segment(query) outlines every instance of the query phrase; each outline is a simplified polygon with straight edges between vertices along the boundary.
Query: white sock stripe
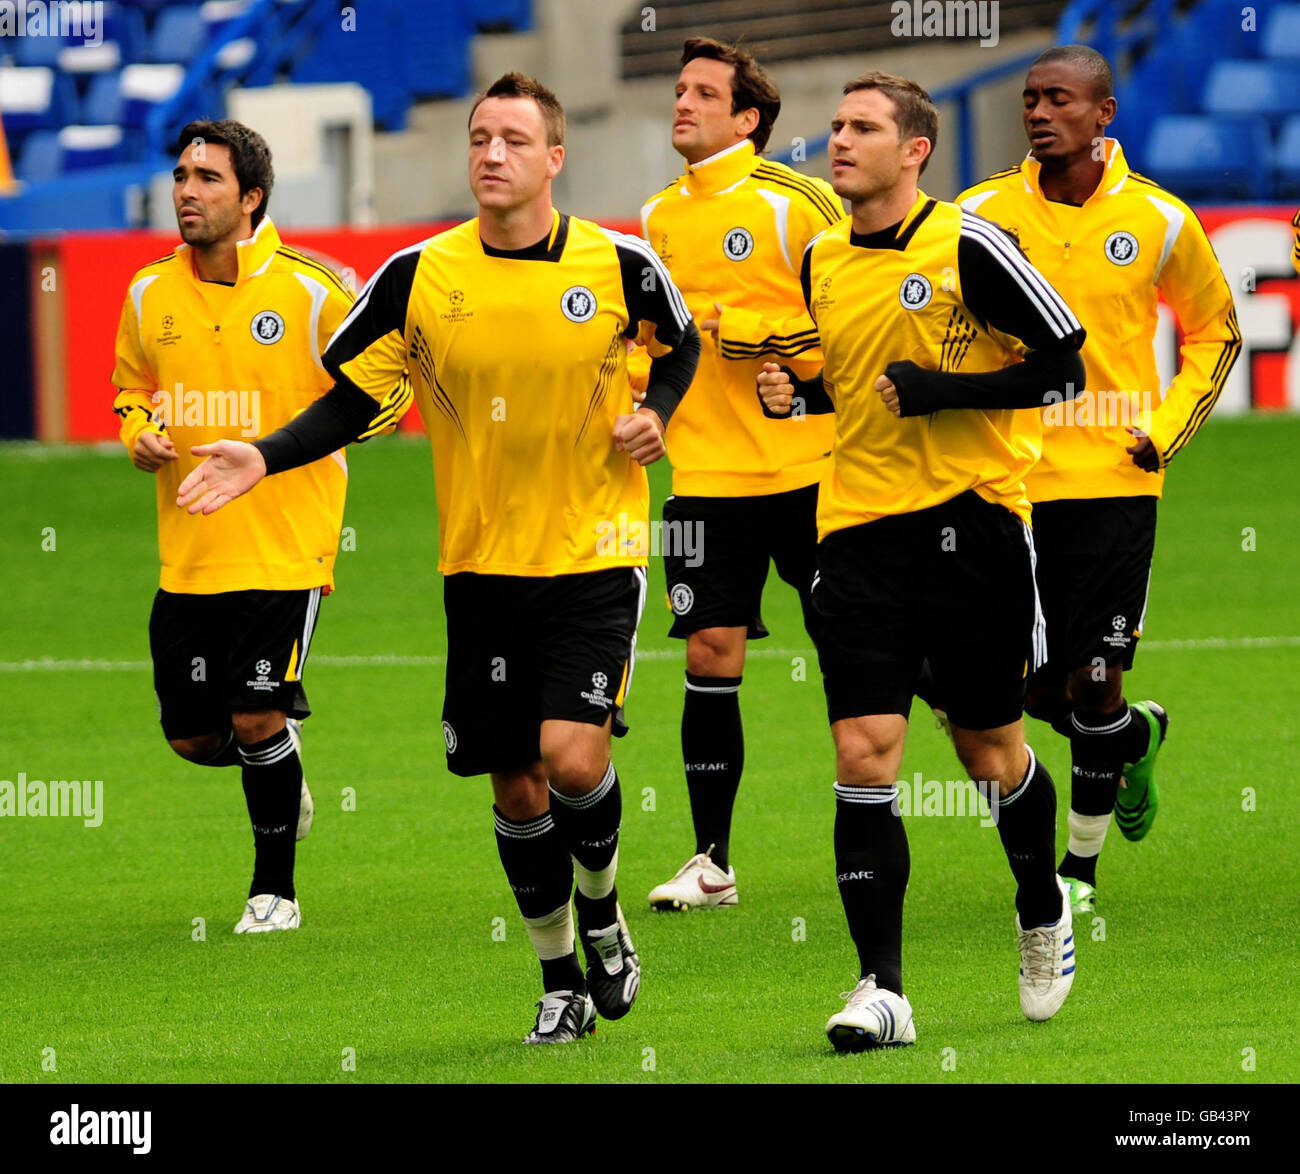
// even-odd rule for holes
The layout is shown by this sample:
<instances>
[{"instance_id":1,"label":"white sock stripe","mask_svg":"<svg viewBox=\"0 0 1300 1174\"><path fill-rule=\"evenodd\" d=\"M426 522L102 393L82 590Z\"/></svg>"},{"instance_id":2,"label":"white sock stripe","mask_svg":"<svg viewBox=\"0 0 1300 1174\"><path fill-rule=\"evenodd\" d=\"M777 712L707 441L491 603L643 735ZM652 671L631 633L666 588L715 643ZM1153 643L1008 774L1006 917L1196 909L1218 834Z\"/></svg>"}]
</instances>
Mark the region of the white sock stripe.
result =
<instances>
[{"instance_id":1,"label":"white sock stripe","mask_svg":"<svg viewBox=\"0 0 1300 1174\"><path fill-rule=\"evenodd\" d=\"M847 786L836 782L833 786L837 799L852 803L871 805L893 803L898 797L898 785L865 787L859 786Z\"/></svg>"},{"instance_id":2,"label":"white sock stripe","mask_svg":"<svg viewBox=\"0 0 1300 1174\"><path fill-rule=\"evenodd\" d=\"M570 808L576 810L584 810L593 806L606 796L615 784L617 776L611 761L600 784L592 791L580 796L569 796L561 794L548 784L551 796Z\"/></svg>"},{"instance_id":3,"label":"white sock stripe","mask_svg":"<svg viewBox=\"0 0 1300 1174\"><path fill-rule=\"evenodd\" d=\"M1117 732L1125 728L1130 724L1132 719L1131 710L1126 708L1122 716L1109 724L1102 726L1089 726L1080 722L1075 714L1071 713L1071 726L1080 733L1086 735L1104 735Z\"/></svg>"},{"instance_id":4,"label":"white sock stripe","mask_svg":"<svg viewBox=\"0 0 1300 1174\"><path fill-rule=\"evenodd\" d=\"M494 811L494 822L496 830L505 837L516 839L527 839L536 838L546 834L553 829L553 819L549 812L531 820L520 822L513 821Z\"/></svg>"},{"instance_id":5,"label":"white sock stripe","mask_svg":"<svg viewBox=\"0 0 1300 1174\"><path fill-rule=\"evenodd\" d=\"M272 765L296 753L296 749L286 727L281 733L281 737L272 746L256 751L251 751L241 743L239 749L240 756L245 765L254 766L267 766Z\"/></svg>"},{"instance_id":6,"label":"white sock stripe","mask_svg":"<svg viewBox=\"0 0 1300 1174\"><path fill-rule=\"evenodd\" d=\"M701 686L692 684L688 680L685 684L686 691L693 692L719 694L723 694L738 693L740 685L728 686Z\"/></svg>"},{"instance_id":7,"label":"white sock stripe","mask_svg":"<svg viewBox=\"0 0 1300 1174\"><path fill-rule=\"evenodd\" d=\"M998 799L998 805L1004 807L1010 804L1020 797L1026 790L1036 770L1036 757L1031 747L1026 745L1029 761L1024 777L1014 790L1007 795Z\"/></svg>"}]
</instances>

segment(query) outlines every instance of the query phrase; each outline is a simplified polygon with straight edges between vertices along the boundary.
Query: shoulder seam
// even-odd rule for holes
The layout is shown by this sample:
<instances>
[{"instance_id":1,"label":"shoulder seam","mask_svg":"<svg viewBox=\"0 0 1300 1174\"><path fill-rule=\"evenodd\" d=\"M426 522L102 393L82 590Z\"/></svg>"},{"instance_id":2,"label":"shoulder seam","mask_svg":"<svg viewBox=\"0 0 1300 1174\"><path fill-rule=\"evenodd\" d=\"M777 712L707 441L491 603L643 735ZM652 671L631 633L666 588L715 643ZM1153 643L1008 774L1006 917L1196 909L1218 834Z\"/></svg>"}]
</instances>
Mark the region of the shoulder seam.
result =
<instances>
[{"instance_id":1,"label":"shoulder seam","mask_svg":"<svg viewBox=\"0 0 1300 1174\"><path fill-rule=\"evenodd\" d=\"M276 250L277 254L285 256L289 259L317 270L328 277L339 291L348 296L356 297L354 293L343 283L336 273L328 267L286 246L282 246Z\"/></svg>"},{"instance_id":2,"label":"shoulder seam","mask_svg":"<svg viewBox=\"0 0 1300 1174\"><path fill-rule=\"evenodd\" d=\"M762 164L751 173L755 177L783 185L799 192L832 223L843 216L842 210L834 206L830 197L815 184L811 178L789 169L784 171L766 170L771 164Z\"/></svg>"}]
</instances>

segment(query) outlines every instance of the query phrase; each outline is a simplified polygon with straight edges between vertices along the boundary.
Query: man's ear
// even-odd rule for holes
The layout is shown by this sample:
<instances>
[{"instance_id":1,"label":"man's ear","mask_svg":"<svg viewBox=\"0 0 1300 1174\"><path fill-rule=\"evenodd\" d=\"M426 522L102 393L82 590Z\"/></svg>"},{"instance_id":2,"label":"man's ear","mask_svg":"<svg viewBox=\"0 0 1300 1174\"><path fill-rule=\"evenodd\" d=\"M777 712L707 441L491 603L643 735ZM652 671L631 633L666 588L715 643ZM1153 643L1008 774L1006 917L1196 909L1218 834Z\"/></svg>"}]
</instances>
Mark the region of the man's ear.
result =
<instances>
[{"instance_id":1,"label":"man's ear","mask_svg":"<svg viewBox=\"0 0 1300 1174\"><path fill-rule=\"evenodd\" d=\"M555 179L562 169L565 156L565 148L561 143L549 148L549 154L547 170L547 179Z\"/></svg>"},{"instance_id":2,"label":"man's ear","mask_svg":"<svg viewBox=\"0 0 1300 1174\"><path fill-rule=\"evenodd\" d=\"M255 211L262 201L263 195L263 190L259 187L252 188L241 197L241 208L243 212L250 214Z\"/></svg>"}]
</instances>

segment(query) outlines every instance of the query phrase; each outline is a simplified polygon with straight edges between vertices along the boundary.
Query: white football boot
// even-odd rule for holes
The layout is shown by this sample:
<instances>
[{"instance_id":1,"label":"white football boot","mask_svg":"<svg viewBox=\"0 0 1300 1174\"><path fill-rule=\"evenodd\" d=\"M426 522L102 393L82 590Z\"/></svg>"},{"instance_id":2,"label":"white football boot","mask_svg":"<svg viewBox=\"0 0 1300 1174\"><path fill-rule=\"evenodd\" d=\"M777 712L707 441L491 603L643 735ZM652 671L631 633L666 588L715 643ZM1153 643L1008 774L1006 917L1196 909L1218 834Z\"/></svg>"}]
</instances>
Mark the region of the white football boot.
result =
<instances>
[{"instance_id":1,"label":"white football boot","mask_svg":"<svg viewBox=\"0 0 1300 1174\"><path fill-rule=\"evenodd\" d=\"M296 901L269 894L260 894L248 899L243 916L234 928L234 933L257 933L298 929L301 923L301 911Z\"/></svg>"},{"instance_id":2,"label":"white football boot","mask_svg":"<svg viewBox=\"0 0 1300 1174\"><path fill-rule=\"evenodd\" d=\"M296 836L296 841L302 841L310 832L314 818L314 802L304 775L300 793L300 808ZM300 719L288 718L285 723L301 763L302 760L302 723Z\"/></svg>"},{"instance_id":3,"label":"white football boot","mask_svg":"<svg viewBox=\"0 0 1300 1174\"><path fill-rule=\"evenodd\" d=\"M546 1045L573 1042L595 1033L597 1012L593 1000L586 994L580 995L568 990L548 992L537 1004L538 1010L536 1025L522 1043L529 1045Z\"/></svg>"},{"instance_id":4,"label":"white football boot","mask_svg":"<svg viewBox=\"0 0 1300 1174\"><path fill-rule=\"evenodd\" d=\"M734 868L729 868L724 874L707 852L698 854L689 859L670 880L654 888L649 895L650 905L658 911L684 911L694 908L708 908L737 905L738 901Z\"/></svg>"},{"instance_id":5,"label":"white football boot","mask_svg":"<svg viewBox=\"0 0 1300 1174\"><path fill-rule=\"evenodd\" d=\"M906 1046L915 1042L916 1036L911 1005L905 996L877 987L874 975L869 975L858 983L854 990L841 995L846 1001L846 1008L831 1017L826 1026L828 1038L837 1052L858 1052L874 1048Z\"/></svg>"},{"instance_id":6,"label":"white football boot","mask_svg":"<svg viewBox=\"0 0 1300 1174\"><path fill-rule=\"evenodd\" d=\"M1062 915L1054 925L1023 931L1017 915L1016 926L1021 959L1019 977L1020 1004L1024 1013L1031 1021L1047 1021L1060 1009L1071 989L1075 972L1075 951L1072 930L1072 917L1068 886L1058 876L1057 883L1062 895Z\"/></svg>"}]
</instances>

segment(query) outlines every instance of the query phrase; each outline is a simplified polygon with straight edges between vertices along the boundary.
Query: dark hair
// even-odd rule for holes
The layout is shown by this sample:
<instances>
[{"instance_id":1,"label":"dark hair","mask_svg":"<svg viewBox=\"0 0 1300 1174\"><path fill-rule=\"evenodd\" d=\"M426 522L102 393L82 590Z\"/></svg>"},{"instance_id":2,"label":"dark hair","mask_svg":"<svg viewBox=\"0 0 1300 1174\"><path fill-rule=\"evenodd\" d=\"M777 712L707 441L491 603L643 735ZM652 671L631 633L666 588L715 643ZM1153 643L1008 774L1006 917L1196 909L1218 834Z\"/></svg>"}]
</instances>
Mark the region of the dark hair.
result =
<instances>
[{"instance_id":1,"label":"dark hair","mask_svg":"<svg viewBox=\"0 0 1300 1174\"><path fill-rule=\"evenodd\" d=\"M274 181L274 174L270 149L261 135L238 121L223 118L223 120L197 120L189 123L180 131L174 153L180 155L197 140L208 145L224 145L229 149L235 174L238 182L241 198L254 188L261 188L262 199L251 215L251 225L255 231L266 213Z\"/></svg>"},{"instance_id":2,"label":"dark hair","mask_svg":"<svg viewBox=\"0 0 1300 1174\"><path fill-rule=\"evenodd\" d=\"M539 108L546 127L548 147L564 144L566 121L564 110L554 93L534 78L517 72L510 72L499 78L476 98L471 109L468 122L472 125L473 116L478 107L485 99L497 97L520 97L533 99Z\"/></svg>"},{"instance_id":3,"label":"dark hair","mask_svg":"<svg viewBox=\"0 0 1300 1174\"><path fill-rule=\"evenodd\" d=\"M926 137L931 145L930 153L920 165L920 173L924 172L937 144L938 124L938 112L926 90L917 83L901 76L881 71L870 71L844 84L843 91L845 95L861 90L876 89L888 96L894 107L894 120L898 128L900 140L916 137Z\"/></svg>"},{"instance_id":4,"label":"dark hair","mask_svg":"<svg viewBox=\"0 0 1300 1174\"><path fill-rule=\"evenodd\" d=\"M1031 65L1031 69L1037 66L1060 62L1075 67L1093 84L1095 97L1099 102L1113 96L1113 75L1110 65L1103 55L1089 46L1074 44L1051 47L1039 55Z\"/></svg>"},{"instance_id":5,"label":"dark hair","mask_svg":"<svg viewBox=\"0 0 1300 1174\"><path fill-rule=\"evenodd\" d=\"M698 58L712 59L732 66L732 115L754 108L760 117L757 126L749 136L756 153L764 152L781 108L781 100L778 89L769 76L748 51L738 46L707 37L691 37L684 42L681 62L683 66Z\"/></svg>"}]
</instances>

